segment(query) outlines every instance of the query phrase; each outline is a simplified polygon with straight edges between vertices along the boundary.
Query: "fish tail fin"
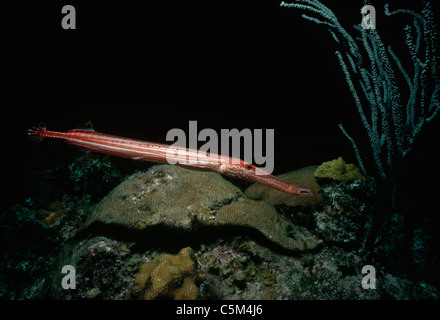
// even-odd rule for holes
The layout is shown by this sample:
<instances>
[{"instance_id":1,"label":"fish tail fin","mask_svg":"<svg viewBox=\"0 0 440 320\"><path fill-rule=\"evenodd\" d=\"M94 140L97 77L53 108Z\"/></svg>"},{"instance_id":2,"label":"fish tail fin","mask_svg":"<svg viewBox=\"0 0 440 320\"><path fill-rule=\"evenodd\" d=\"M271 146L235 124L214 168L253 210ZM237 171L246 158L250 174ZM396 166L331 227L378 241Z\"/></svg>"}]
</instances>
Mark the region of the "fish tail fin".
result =
<instances>
[{"instance_id":1,"label":"fish tail fin","mask_svg":"<svg viewBox=\"0 0 440 320\"><path fill-rule=\"evenodd\" d=\"M41 142L45 137L44 133L47 131L46 126L44 123L40 123L40 124L36 126L30 127L27 131L28 136L34 141L37 142Z\"/></svg>"}]
</instances>

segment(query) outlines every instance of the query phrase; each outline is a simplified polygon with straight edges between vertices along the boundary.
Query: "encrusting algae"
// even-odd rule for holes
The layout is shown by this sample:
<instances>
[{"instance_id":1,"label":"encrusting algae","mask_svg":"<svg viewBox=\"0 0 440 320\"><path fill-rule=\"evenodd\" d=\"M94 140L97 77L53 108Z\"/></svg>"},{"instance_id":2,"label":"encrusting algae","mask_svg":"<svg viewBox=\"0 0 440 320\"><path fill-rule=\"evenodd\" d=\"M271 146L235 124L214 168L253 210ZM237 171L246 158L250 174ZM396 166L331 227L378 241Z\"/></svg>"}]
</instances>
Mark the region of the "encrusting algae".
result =
<instances>
[{"instance_id":1,"label":"encrusting algae","mask_svg":"<svg viewBox=\"0 0 440 320\"><path fill-rule=\"evenodd\" d=\"M132 289L126 294L126 299L134 299L149 300L162 299L185 300L196 300L199 296L199 290L195 283L196 277L196 260L194 252L189 246L180 250L178 254L174 256L169 254L163 254L157 257L150 262L143 265L135 279Z\"/></svg>"}]
</instances>

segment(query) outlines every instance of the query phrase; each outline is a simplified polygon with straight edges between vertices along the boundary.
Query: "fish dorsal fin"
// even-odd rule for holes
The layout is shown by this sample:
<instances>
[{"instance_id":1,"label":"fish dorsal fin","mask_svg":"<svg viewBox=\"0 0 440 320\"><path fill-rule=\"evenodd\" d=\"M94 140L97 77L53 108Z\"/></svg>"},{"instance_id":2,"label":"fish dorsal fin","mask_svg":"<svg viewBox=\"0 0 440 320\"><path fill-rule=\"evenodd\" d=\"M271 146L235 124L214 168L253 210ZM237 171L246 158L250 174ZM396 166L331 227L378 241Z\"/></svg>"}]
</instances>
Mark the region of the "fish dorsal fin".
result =
<instances>
[{"instance_id":1,"label":"fish dorsal fin","mask_svg":"<svg viewBox=\"0 0 440 320\"><path fill-rule=\"evenodd\" d=\"M88 119L86 123L82 126L77 129L79 129L93 131L95 131L93 127L92 123L90 119Z\"/></svg>"},{"instance_id":2,"label":"fish dorsal fin","mask_svg":"<svg viewBox=\"0 0 440 320\"><path fill-rule=\"evenodd\" d=\"M68 132L75 132L92 133L96 133L90 120L90 118L85 124L80 127L76 129L69 130Z\"/></svg>"}]
</instances>

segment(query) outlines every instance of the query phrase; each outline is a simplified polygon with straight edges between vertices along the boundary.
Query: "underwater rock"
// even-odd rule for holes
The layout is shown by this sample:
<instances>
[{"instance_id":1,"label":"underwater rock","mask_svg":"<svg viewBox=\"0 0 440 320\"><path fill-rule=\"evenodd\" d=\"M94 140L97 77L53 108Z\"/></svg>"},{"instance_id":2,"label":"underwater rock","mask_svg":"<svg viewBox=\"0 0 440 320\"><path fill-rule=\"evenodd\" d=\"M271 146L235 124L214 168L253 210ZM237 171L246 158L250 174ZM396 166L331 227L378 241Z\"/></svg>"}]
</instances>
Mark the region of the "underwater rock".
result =
<instances>
[{"instance_id":1,"label":"underwater rock","mask_svg":"<svg viewBox=\"0 0 440 320\"><path fill-rule=\"evenodd\" d=\"M324 178L337 180L341 181L350 180L365 180L365 177L361 173L359 169L353 164L346 164L342 157L338 157L340 158L334 160L322 163L316 170L313 175L317 178Z\"/></svg>"},{"instance_id":2,"label":"underwater rock","mask_svg":"<svg viewBox=\"0 0 440 320\"><path fill-rule=\"evenodd\" d=\"M136 230L144 230L152 226L161 225L188 231L197 226L236 226L257 230L273 242L286 249L300 251L313 249L323 243L304 228L293 225L280 216L272 205L266 202L249 199L244 196L240 189L224 179L218 173L195 171L176 166L164 165L160 165L150 168L147 172L137 174L124 181L97 205L92 214L86 222L86 227L95 223L112 224ZM292 230L288 234L285 230Z\"/></svg>"},{"instance_id":3,"label":"underwater rock","mask_svg":"<svg viewBox=\"0 0 440 320\"><path fill-rule=\"evenodd\" d=\"M319 193L320 187L313 174L317 168L317 166L309 166L300 169L279 175L279 177L288 181L297 183L303 186L311 188L314 196L309 197L305 197L293 195L258 184L254 184L248 187L245 192L246 196L253 199L262 199L273 205L279 205L283 204L289 206L312 206L321 203L323 200L323 196Z\"/></svg>"},{"instance_id":4,"label":"underwater rock","mask_svg":"<svg viewBox=\"0 0 440 320\"><path fill-rule=\"evenodd\" d=\"M198 288L195 284L196 275L196 260L194 252L189 246L180 250L180 252L175 256L168 254L162 254L150 262L143 265L135 280L132 289L126 294L126 299L143 299L147 300L162 299L187 300L196 300L199 296L199 292Z\"/></svg>"}]
</instances>

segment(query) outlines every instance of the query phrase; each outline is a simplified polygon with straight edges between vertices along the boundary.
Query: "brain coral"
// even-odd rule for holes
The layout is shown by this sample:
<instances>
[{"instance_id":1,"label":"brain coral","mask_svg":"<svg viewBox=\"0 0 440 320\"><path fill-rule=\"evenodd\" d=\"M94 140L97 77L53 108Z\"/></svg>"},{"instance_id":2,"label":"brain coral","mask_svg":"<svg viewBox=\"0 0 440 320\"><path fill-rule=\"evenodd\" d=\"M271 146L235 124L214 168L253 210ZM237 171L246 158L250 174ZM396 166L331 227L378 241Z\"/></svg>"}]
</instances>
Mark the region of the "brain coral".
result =
<instances>
[{"instance_id":1,"label":"brain coral","mask_svg":"<svg viewBox=\"0 0 440 320\"><path fill-rule=\"evenodd\" d=\"M279 175L279 177L288 181L294 182L312 189L313 196L309 197L303 197L289 194L258 184L254 184L246 189L245 194L247 196L254 199L262 199L274 205L284 204L290 206L308 206L315 205L323 201L323 197L321 193L319 193L320 187L313 175L318 166L309 166L304 168Z\"/></svg>"},{"instance_id":2,"label":"brain coral","mask_svg":"<svg viewBox=\"0 0 440 320\"><path fill-rule=\"evenodd\" d=\"M196 226L205 226L215 228L221 226L236 226L259 231L268 239L280 246L289 250L302 251L316 248L322 241L316 238L305 229L293 225L280 216L272 205L264 201L253 200L244 196L240 189L224 179L218 173L190 170L178 166L162 165L151 167L147 172L134 175L123 182L98 204L86 222L86 227L97 223L106 225L113 224L126 228L144 231L150 227L160 225L190 231ZM295 230L289 234L285 230Z\"/></svg>"},{"instance_id":3,"label":"brain coral","mask_svg":"<svg viewBox=\"0 0 440 320\"><path fill-rule=\"evenodd\" d=\"M135 279L132 289L126 294L126 299L139 299L148 300L163 299L186 300L196 300L199 296L198 288L195 284L196 272L196 259L193 251L189 246L180 250L180 252L175 256L168 254L162 254L150 262L143 265Z\"/></svg>"}]
</instances>

